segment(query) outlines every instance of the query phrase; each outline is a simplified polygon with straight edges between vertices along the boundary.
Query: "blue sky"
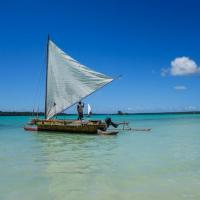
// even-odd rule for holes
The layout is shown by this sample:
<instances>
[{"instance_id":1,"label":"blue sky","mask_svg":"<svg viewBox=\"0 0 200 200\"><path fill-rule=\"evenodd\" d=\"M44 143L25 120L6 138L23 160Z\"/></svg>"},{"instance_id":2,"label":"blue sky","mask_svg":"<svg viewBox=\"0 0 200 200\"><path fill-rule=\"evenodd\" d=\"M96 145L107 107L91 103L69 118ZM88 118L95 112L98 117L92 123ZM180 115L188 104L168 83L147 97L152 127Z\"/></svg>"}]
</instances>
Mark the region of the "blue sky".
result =
<instances>
[{"instance_id":1,"label":"blue sky","mask_svg":"<svg viewBox=\"0 0 200 200\"><path fill-rule=\"evenodd\" d=\"M43 111L44 103L44 76L46 41L48 32L59 47L83 64L93 69L114 77L122 73L123 77L94 94L84 101L91 104L95 112L114 112L121 110L128 112L149 112L172 111L200 110L200 77L199 73L200 59L200 2L192 0L188 1L174 1L170 0L166 1L156 0L152 1L144 0L136 1L132 0L96 0L36 1L27 1L1 1L0 6L0 66L1 70L0 89L1 93L0 104L0 110L9 110L24 111L32 110L34 104L39 104L39 109ZM43 76L38 93L38 80L41 69Z\"/></svg>"}]
</instances>

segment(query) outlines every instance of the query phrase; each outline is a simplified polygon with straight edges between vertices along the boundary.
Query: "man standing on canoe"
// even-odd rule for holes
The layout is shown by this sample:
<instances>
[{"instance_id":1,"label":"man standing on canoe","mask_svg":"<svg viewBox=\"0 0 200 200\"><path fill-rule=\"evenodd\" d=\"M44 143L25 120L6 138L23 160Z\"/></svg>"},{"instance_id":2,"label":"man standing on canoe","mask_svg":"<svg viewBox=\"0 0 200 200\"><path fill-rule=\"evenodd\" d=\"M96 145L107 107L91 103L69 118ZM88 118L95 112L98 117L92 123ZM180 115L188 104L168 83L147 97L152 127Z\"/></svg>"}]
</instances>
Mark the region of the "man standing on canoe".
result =
<instances>
[{"instance_id":1,"label":"man standing on canoe","mask_svg":"<svg viewBox=\"0 0 200 200\"><path fill-rule=\"evenodd\" d=\"M78 116L78 120L82 120L83 118L83 113L84 103L82 103L80 102L82 101L78 102L77 108Z\"/></svg>"}]
</instances>

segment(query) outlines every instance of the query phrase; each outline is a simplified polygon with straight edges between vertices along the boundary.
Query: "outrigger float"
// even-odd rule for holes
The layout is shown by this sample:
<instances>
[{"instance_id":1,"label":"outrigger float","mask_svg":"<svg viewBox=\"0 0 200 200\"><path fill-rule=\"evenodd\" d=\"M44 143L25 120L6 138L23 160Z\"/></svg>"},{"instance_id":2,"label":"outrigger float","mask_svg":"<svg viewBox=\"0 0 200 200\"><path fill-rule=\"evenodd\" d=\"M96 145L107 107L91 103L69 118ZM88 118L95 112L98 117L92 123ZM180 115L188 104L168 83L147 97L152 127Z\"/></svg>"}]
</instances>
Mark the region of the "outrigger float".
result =
<instances>
[{"instance_id":1,"label":"outrigger float","mask_svg":"<svg viewBox=\"0 0 200 200\"><path fill-rule=\"evenodd\" d=\"M61 113L86 97L90 95L99 89L112 82L114 79L101 73L95 71L88 68L72 58L59 48L56 45L48 36L47 48L46 71L46 77L45 100L45 119L34 119L23 128L28 131L49 131L69 133L77 133L81 134L83 133L90 134L113 135L118 133L118 131L107 131L108 125L105 121L99 120L64 120L52 119L57 113Z\"/></svg>"}]
</instances>

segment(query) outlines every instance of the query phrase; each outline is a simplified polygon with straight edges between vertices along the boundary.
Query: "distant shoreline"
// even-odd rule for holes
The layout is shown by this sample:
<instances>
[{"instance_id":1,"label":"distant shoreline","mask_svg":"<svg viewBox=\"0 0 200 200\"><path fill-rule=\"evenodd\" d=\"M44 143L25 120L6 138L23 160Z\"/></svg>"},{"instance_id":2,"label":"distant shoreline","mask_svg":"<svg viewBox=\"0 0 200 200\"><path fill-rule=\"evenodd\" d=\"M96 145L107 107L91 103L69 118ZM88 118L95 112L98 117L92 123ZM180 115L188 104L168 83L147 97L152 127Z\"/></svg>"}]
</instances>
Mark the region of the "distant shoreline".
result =
<instances>
[{"instance_id":1,"label":"distant shoreline","mask_svg":"<svg viewBox=\"0 0 200 200\"><path fill-rule=\"evenodd\" d=\"M159 115L176 114L200 114L200 111L192 111L188 112L163 112L147 113L125 113L121 114L113 113L95 113L92 115ZM8 111L0 111L0 116L42 116L45 114L42 112L37 113L29 112L16 112L12 111L14 112ZM63 114L58 114L58 116L64 116L62 115L70 116L77 115L75 114L71 114L61 113Z\"/></svg>"}]
</instances>

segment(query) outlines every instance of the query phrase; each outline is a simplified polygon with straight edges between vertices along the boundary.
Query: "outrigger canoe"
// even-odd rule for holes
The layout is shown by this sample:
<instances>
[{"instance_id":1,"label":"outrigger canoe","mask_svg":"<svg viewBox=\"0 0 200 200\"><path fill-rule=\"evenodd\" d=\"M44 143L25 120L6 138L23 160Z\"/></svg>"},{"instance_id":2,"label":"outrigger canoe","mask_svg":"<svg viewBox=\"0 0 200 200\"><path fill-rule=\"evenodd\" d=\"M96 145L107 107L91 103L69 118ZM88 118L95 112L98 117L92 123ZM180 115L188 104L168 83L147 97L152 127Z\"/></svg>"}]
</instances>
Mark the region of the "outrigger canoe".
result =
<instances>
[{"instance_id":1,"label":"outrigger canoe","mask_svg":"<svg viewBox=\"0 0 200 200\"><path fill-rule=\"evenodd\" d=\"M78 120L49 120L33 119L29 124L23 128L27 131L53 131L57 132L74 133L84 133L89 134L108 135L114 135L118 134L118 131L114 130L107 130L107 126L106 122L99 120L80 121Z\"/></svg>"},{"instance_id":2,"label":"outrigger canoe","mask_svg":"<svg viewBox=\"0 0 200 200\"><path fill-rule=\"evenodd\" d=\"M32 126L25 126L25 130L50 131L72 133L77 133L98 134L98 130L102 131L106 131L107 127L106 123L104 121L98 120L81 121L75 120L61 120L53 119L53 117L59 113L61 113L78 102L87 97L106 85L110 83L115 79L99 72L97 72L83 65L77 61L67 54L56 45L48 36L47 46L46 73L45 98L45 102L44 119L36 119L32 120Z\"/></svg>"}]
</instances>

